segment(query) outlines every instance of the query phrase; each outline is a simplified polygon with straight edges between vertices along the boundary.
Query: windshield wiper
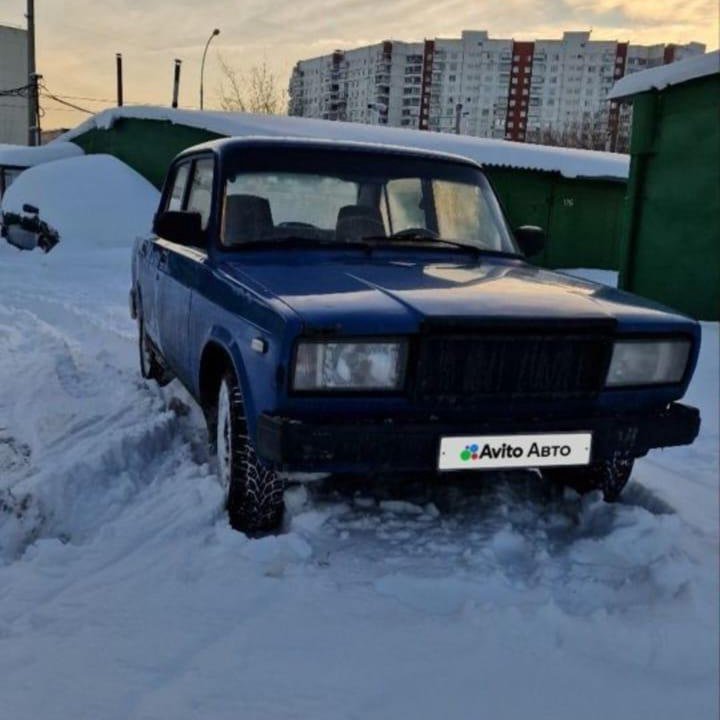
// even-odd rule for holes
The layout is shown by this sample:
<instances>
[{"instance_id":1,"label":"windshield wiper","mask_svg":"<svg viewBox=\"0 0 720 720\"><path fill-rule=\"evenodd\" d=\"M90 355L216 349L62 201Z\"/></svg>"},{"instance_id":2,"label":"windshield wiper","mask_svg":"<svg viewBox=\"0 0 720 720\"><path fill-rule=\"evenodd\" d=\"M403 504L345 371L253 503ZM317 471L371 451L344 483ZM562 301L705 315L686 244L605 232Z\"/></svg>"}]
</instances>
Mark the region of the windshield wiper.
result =
<instances>
[{"instance_id":1,"label":"windshield wiper","mask_svg":"<svg viewBox=\"0 0 720 720\"><path fill-rule=\"evenodd\" d=\"M426 246L441 245L448 248L471 252L476 256L491 256L515 258L522 257L520 253L504 250L497 250L466 243L431 237L423 233L411 234L406 234L402 232L387 236L363 236L359 241L368 243L368 247L384 247L404 243L421 244Z\"/></svg>"},{"instance_id":2,"label":"windshield wiper","mask_svg":"<svg viewBox=\"0 0 720 720\"><path fill-rule=\"evenodd\" d=\"M375 236L365 236L353 241L343 242L322 238L299 235L292 235L247 241L230 246L228 250L276 249L282 247L290 247L301 248L306 247L362 250L369 254L374 249L403 245L421 245L430 248L440 246L447 248L471 253L476 256L487 255L517 257L517 253L489 249L470 244L430 237L422 232L415 234L396 234L388 236L379 235Z\"/></svg>"},{"instance_id":3,"label":"windshield wiper","mask_svg":"<svg viewBox=\"0 0 720 720\"><path fill-rule=\"evenodd\" d=\"M298 235L290 235L271 238L265 238L240 242L228 247L232 250L241 249L270 248L282 245L288 245L297 247L308 246L323 246L335 244L321 238Z\"/></svg>"},{"instance_id":4,"label":"windshield wiper","mask_svg":"<svg viewBox=\"0 0 720 720\"><path fill-rule=\"evenodd\" d=\"M371 251L372 245L361 241L341 242L329 239L299 235L290 235L271 238L265 238L238 243L228 247L229 251L241 250L289 248L331 248L340 250L347 249L361 250L365 252Z\"/></svg>"},{"instance_id":5,"label":"windshield wiper","mask_svg":"<svg viewBox=\"0 0 720 720\"><path fill-rule=\"evenodd\" d=\"M402 244L416 244L420 243L424 245L441 245L447 247L471 251L475 254L481 254L485 250L475 245L442 239L429 236L423 233L411 234L407 234L402 232L386 236L364 236L360 238L361 242L365 242L374 246Z\"/></svg>"}]
</instances>

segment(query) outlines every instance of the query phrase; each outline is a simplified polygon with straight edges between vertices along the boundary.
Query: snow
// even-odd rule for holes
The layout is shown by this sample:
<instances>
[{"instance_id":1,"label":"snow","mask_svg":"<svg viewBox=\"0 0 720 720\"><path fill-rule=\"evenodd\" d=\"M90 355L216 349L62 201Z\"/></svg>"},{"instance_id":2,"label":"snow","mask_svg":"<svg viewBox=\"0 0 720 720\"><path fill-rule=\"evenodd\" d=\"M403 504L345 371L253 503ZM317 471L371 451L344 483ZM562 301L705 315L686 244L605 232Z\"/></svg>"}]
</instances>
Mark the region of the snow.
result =
<instances>
[{"instance_id":1,"label":"snow","mask_svg":"<svg viewBox=\"0 0 720 720\"><path fill-rule=\"evenodd\" d=\"M21 253L0 242L0 693L3 717L19 720L285 719L486 718L713 720L718 716L718 324L705 323L701 361L686 400L703 408L703 429L694 446L655 452L640 461L621 504L606 505L597 496L557 495L534 475L515 473L466 486L450 486L428 498L420 487L397 492L370 487L353 492L319 485L287 492L290 515L283 535L253 541L228 529L222 509L222 493L207 452L200 411L176 382L161 390L139 378L135 328L126 311L132 231L148 223L147 211L122 202L96 243L96 231L69 236L51 254ZM36 174L34 193L48 193L46 175ZM80 227L55 213L52 218L64 229ZM65 186L68 203L75 201L77 182ZM103 173L114 165L98 157Z\"/></svg>"},{"instance_id":2,"label":"snow","mask_svg":"<svg viewBox=\"0 0 720 720\"><path fill-rule=\"evenodd\" d=\"M94 129L109 130L121 118L135 118L168 122L202 129L224 136L252 136L301 137L375 143L444 152L464 156L484 165L513 167L560 173L567 178L586 177L606 178L625 181L629 174L629 156L613 153L546 146L502 140L379 126L293 117L207 111L202 112L146 106L107 109L60 137L66 142Z\"/></svg>"},{"instance_id":3,"label":"snow","mask_svg":"<svg viewBox=\"0 0 720 720\"><path fill-rule=\"evenodd\" d=\"M21 167L30 167L40 164L61 159L83 155L84 151L77 145L71 142L63 141L54 141L46 145L36 147L0 144L0 166Z\"/></svg>"},{"instance_id":4,"label":"snow","mask_svg":"<svg viewBox=\"0 0 720 720\"><path fill-rule=\"evenodd\" d=\"M2 202L2 210L20 214L25 202L39 208L39 217L60 233L60 245L52 252L76 250L83 253L98 246L118 244L126 252L129 240L149 231L160 195L150 183L122 162L109 155L90 155L61 160L30 168L21 174L5 193Z\"/></svg>"},{"instance_id":5,"label":"snow","mask_svg":"<svg viewBox=\"0 0 720 720\"><path fill-rule=\"evenodd\" d=\"M679 84L710 75L720 73L720 50L632 74L620 79L613 87L607 98L615 100L626 98L636 94L653 90L661 90L669 86Z\"/></svg>"}]
</instances>

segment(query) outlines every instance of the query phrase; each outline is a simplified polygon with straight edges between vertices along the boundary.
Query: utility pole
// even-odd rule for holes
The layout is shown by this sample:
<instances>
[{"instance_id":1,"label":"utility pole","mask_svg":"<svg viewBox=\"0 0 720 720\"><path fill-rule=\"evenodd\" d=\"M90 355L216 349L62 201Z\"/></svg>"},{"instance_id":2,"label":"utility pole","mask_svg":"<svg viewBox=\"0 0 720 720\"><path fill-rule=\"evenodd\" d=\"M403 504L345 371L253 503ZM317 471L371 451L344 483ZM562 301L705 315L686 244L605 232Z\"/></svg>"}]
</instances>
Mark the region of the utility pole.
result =
<instances>
[{"instance_id":1,"label":"utility pole","mask_svg":"<svg viewBox=\"0 0 720 720\"><path fill-rule=\"evenodd\" d=\"M122 53L116 53L116 73L117 95L117 107L123 107L123 76Z\"/></svg>"},{"instance_id":2,"label":"utility pole","mask_svg":"<svg viewBox=\"0 0 720 720\"><path fill-rule=\"evenodd\" d=\"M177 108L178 106L179 87L180 81L180 73L182 60L178 59L175 59L174 74L173 91L172 108Z\"/></svg>"},{"instance_id":3,"label":"utility pole","mask_svg":"<svg viewBox=\"0 0 720 720\"><path fill-rule=\"evenodd\" d=\"M35 44L35 29L34 0L27 0L27 9L26 13L27 25L27 55L28 77L28 145L32 146L40 144L38 81L39 76L36 73Z\"/></svg>"}]
</instances>

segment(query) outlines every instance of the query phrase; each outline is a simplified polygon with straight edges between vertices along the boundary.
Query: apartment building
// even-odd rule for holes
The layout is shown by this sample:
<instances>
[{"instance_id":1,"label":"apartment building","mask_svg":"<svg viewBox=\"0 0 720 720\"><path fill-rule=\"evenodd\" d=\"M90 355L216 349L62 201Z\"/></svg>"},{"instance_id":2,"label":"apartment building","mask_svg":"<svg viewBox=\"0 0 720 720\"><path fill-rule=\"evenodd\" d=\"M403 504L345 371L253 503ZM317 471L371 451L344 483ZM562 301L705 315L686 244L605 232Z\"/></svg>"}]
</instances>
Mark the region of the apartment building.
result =
<instances>
[{"instance_id":1,"label":"apartment building","mask_svg":"<svg viewBox=\"0 0 720 720\"><path fill-rule=\"evenodd\" d=\"M486 31L463 31L460 38L440 38L411 43L390 41L298 62L291 75L289 111L292 115L424 129L486 137L612 149L626 144L631 111L605 99L615 81L627 74L705 52L703 44L641 46L613 41L591 41L589 32L564 32L562 39L526 41L490 38Z\"/></svg>"}]
</instances>

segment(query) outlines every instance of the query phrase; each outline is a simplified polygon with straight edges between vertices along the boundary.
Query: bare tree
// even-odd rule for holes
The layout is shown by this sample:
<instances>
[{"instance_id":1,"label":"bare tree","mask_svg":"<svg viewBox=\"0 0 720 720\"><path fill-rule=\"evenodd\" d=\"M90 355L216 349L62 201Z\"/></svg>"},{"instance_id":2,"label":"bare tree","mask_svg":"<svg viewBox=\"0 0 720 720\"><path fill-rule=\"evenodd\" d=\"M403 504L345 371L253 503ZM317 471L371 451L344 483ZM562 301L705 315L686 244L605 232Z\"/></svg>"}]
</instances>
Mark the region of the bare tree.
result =
<instances>
[{"instance_id":1,"label":"bare tree","mask_svg":"<svg viewBox=\"0 0 720 720\"><path fill-rule=\"evenodd\" d=\"M247 112L263 114L285 114L287 110L287 92L281 88L277 77L268 66L264 60L260 65L253 65L248 72L242 72L231 66L224 57L219 56L220 66L223 78L220 88L220 105L225 111Z\"/></svg>"},{"instance_id":2,"label":"bare tree","mask_svg":"<svg viewBox=\"0 0 720 720\"><path fill-rule=\"evenodd\" d=\"M543 145L598 150L606 150L608 139L607 121L605 117L588 115L580 122L576 121L565 124L560 127L549 125L533 131L528 131L526 138L528 142L535 142Z\"/></svg>"}]
</instances>

